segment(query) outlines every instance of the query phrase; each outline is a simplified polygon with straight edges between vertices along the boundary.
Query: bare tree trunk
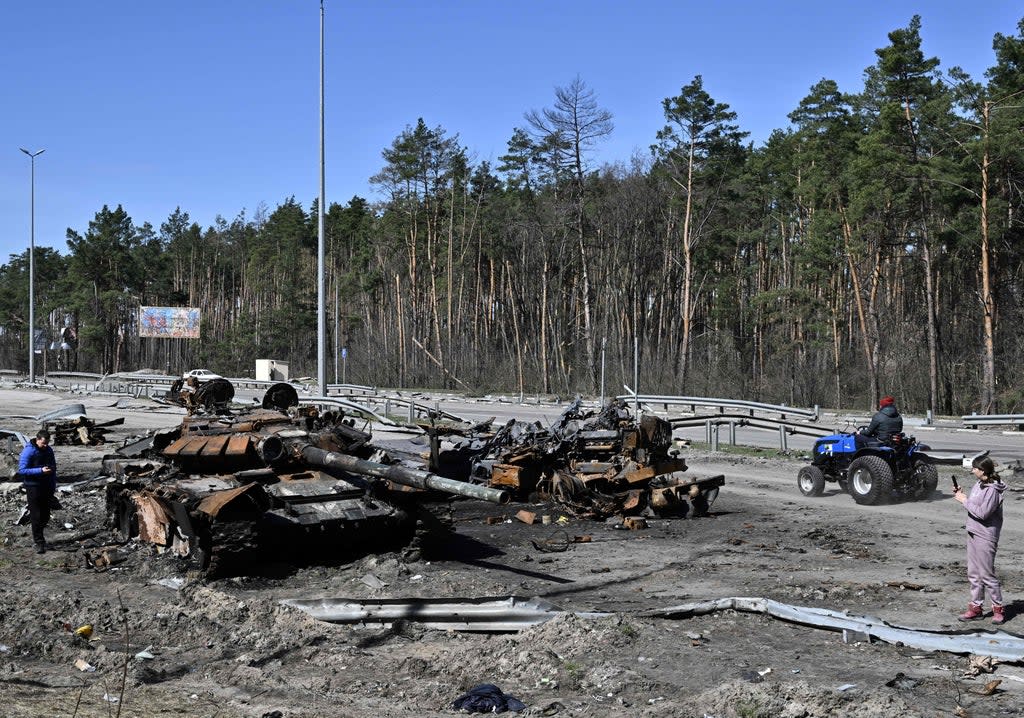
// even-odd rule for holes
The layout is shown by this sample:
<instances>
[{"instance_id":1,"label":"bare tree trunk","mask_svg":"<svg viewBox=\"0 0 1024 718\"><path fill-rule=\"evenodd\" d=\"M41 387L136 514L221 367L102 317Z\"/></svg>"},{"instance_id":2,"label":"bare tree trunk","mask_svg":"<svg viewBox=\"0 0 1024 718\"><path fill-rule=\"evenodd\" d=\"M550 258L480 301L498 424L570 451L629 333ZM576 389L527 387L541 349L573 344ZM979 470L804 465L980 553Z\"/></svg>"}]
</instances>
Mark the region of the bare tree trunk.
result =
<instances>
[{"instance_id":1,"label":"bare tree trunk","mask_svg":"<svg viewBox=\"0 0 1024 718\"><path fill-rule=\"evenodd\" d=\"M985 102L983 108L984 132L984 149L981 170L981 252L980 267L982 288L983 324L982 388L980 409L982 413L991 413L996 410L994 342L995 326L995 301L992 285L988 212L989 168L990 164L989 143L989 118L991 107L990 102Z\"/></svg>"},{"instance_id":2,"label":"bare tree trunk","mask_svg":"<svg viewBox=\"0 0 1024 718\"><path fill-rule=\"evenodd\" d=\"M926 230L922 220L922 231L923 259L925 267L925 289L927 293L926 305L927 309L927 339L929 355L929 407L934 411L939 411L938 394L938 353L937 338L936 293L934 287L933 272L930 248Z\"/></svg>"},{"instance_id":3,"label":"bare tree trunk","mask_svg":"<svg viewBox=\"0 0 1024 718\"><path fill-rule=\"evenodd\" d=\"M863 347L871 391L871 401L877 400L879 396L879 385L877 373L878 350L877 333L869 334L868 327L868 312L865 307L861 289L861 283L857 266L852 253L852 229L846 216L845 208L841 207L844 246L853 286L853 294L857 311L857 318L863 343ZM872 281L871 297L873 298L878 277L873 276ZM876 260L876 270L879 264ZM873 323L878 323L876 318Z\"/></svg>"},{"instance_id":4,"label":"bare tree trunk","mask_svg":"<svg viewBox=\"0 0 1024 718\"><path fill-rule=\"evenodd\" d=\"M521 397L525 392L524 371L523 344L520 329L518 305L512 289L512 279L515 275L510 262L506 259L506 271L509 278L508 285L508 293L510 313L512 317L513 321L517 376L518 389Z\"/></svg>"},{"instance_id":5,"label":"bare tree trunk","mask_svg":"<svg viewBox=\"0 0 1024 718\"><path fill-rule=\"evenodd\" d=\"M396 273L395 278L397 310L395 319L398 335L397 339L399 360L398 371L398 383L400 387L404 387L406 383L406 379L408 371L407 360L407 354L405 328L405 315L401 285L400 275Z\"/></svg>"},{"instance_id":6,"label":"bare tree trunk","mask_svg":"<svg viewBox=\"0 0 1024 718\"><path fill-rule=\"evenodd\" d=\"M546 248L543 254L543 267L541 279L540 335L541 367L543 392L548 395L551 391L550 364L548 354L548 327L549 297L548 286L549 264Z\"/></svg>"}]
</instances>

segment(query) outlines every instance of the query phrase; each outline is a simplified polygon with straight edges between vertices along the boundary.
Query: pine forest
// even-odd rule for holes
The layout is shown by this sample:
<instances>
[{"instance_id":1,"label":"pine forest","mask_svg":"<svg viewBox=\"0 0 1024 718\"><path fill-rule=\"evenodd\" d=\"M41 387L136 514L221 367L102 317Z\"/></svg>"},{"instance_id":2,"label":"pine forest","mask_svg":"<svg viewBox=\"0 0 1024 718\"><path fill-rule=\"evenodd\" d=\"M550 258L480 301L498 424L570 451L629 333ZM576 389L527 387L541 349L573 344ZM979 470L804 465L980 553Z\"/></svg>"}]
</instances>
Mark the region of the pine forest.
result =
<instances>
[{"instance_id":1,"label":"pine forest","mask_svg":"<svg viewBox=\"0 0 1024 718\"><path fill-rule=\"evenodd\" d=\"M344 347L346 381L377 386L554 395L620 393L638 377L642 393L728 397L804 406L869 407L883 394L893 394L905 411L1005 413L1024 411L1024 22L1011 34L994 36L989 68L979 80L922 52L919 17L892 32L852 93L826 78L816 83L761 147L749 141L736 115L698 75L681 79L680 94L660 100L665 125L636 156L598 165L595 156L614 129L614 114L600 104L600 88L580 76L556 88L548 107L524 110L522 126L509 129L506 152L491 165L460 144L458 131L414 118L382 153L381 170L369 180L378 198L328 202L324 218L328 379L335 382L338 347ZM255 357L287 361L294 376L317 374L319 209L290 197L202 228L182 207L155 225L129 216L120 206L99 208L87 228L68 228L66 249L35 248L35 322L47 341L44 370L111 372L151 369L173 373L203 365L227 376L253 375ZM25 370L28 349L28 250L0 267L0 368ZM202 337L196 341L139 337L139 306L199 307Z\"/></svg>"}]
</instances>

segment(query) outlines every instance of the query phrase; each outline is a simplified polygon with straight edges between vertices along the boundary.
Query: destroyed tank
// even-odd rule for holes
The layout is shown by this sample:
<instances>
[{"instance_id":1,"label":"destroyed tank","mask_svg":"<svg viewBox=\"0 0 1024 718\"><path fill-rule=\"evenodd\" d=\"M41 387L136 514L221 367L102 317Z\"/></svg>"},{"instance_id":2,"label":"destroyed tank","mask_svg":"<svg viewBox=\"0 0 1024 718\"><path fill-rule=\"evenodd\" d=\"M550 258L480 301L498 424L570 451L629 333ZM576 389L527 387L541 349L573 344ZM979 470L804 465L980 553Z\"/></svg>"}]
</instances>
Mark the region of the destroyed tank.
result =
<instances>
[{"instance_id":1,"label":"destroyed tank","mask_svg":"<svg viewBox=\"0 0 1024 718\"><path fill-rule=\"evenodd\" d=\"M354 421L337 412L321 412L313 407L300 407L293 387L277 384L267 392L262 408L235 410L220 405L216 413L189 413L179 426L129 445L103 460L104 470L115 479L107 485L107 522L126 540L135 537L185 561L193 569L210 576L242 573L268 561L302 562L321 558L332 559L408 546L426 529L444 526L424 505L434 497L464 496L505 504L509 499L507 492L469 484L393 463L370 443L371 435L354 427Z\"/></svg>"},{"instance_id":2,"label":"destroyed tank","mask_svg":"<svg viewBox=\"0 0 1024 718\"><path fill-rule=\"evenodd\" d=\"M671 423L648 413L636 420L621 399L613 399L597 411L586 409L577 397L549 427L512 420L493 431L481 425L462 433L463 439L444 451L439 450L437 437L432 436L432 468L439 473L509 491L518 500L555 501L565 510L583 518L602 518L610 516L699 516L707 514L724 482L724 476L690 473L686 462L673 447Z\"/></svg>"}]
</instances>

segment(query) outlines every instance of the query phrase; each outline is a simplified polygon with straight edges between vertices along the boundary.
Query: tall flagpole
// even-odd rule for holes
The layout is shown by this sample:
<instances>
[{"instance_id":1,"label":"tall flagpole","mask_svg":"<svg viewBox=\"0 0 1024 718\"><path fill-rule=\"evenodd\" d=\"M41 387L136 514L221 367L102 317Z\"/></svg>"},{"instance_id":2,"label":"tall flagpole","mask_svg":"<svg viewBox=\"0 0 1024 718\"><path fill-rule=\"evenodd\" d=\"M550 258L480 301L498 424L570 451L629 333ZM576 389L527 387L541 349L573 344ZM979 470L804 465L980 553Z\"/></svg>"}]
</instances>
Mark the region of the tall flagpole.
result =
<instances>
[{"instance_id":1,"label":"tall flagpole","mask_svg":"<svg viewBox=\"0 0 1024 718\"><path fill-rule=\"evenodd\" d=\"M324 88L324 2L321 0L320 5L320 166L320 188L318 212L318 314L317 337L317 380L321 395L327 396L326 365L326 320L325 287L325 191Z\"/></svg>"}]
</instances>

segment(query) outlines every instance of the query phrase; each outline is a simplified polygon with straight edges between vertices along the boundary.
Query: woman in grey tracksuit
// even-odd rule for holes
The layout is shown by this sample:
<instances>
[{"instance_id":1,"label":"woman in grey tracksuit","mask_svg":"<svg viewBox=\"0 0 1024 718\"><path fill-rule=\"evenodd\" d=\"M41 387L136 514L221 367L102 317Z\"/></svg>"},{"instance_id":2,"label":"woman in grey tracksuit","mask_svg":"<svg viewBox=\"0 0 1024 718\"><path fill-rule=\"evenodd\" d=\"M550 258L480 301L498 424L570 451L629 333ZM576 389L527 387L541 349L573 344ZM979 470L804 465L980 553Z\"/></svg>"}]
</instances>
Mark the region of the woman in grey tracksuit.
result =
<instances>
[{"instance_id":1,"label":"woman in grey tracksuit","mask_svg":"<svg viewBox=\"0 0 1024 718\"><path fill-rule=\"evenodd\" d=\"M987 457L977 457L973 462L972 472L978 481L967 495L958 487L953 496L967 511L966 525L967 535L967 571L971 594L971 600L966 611L957 617L963 622L983 618L982 604L986 591L993 609L992 623L1001 625L1005 620L1001 587L994 566L1000 532L1003 522L1003 496L1006 486L995 471L993 460Z\"/></svg>"}]
</instances>

